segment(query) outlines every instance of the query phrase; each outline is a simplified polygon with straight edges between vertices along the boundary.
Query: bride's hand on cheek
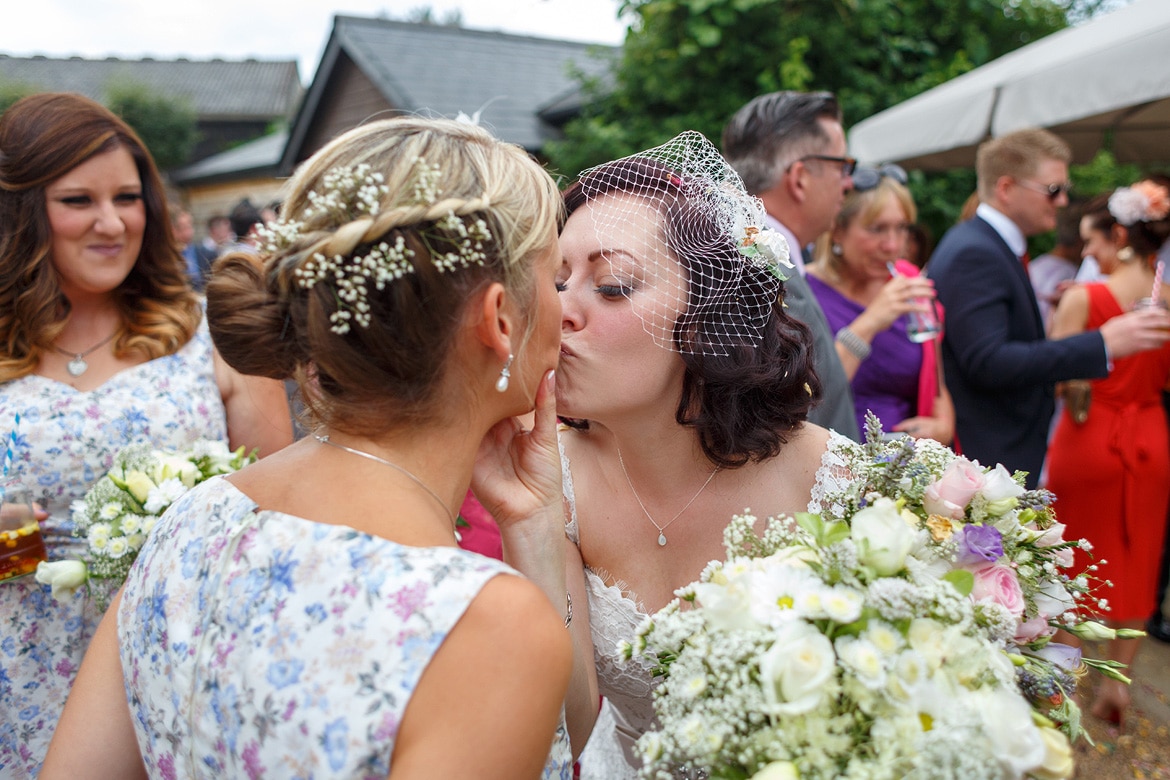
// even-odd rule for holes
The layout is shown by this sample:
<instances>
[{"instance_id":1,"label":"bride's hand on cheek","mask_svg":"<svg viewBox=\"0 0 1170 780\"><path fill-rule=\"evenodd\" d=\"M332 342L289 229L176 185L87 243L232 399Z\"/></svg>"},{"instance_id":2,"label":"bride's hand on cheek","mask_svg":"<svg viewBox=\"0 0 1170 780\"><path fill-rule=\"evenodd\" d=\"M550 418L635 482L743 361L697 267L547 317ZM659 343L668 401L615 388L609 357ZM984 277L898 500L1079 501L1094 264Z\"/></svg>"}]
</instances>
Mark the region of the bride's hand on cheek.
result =
<instances>
[{"instance_id":1,"label":"bride's hand on cheek","mask_svg":"<svg viewBox=\"0 0 1170 780\"><path fill-rule=\"evenodd\" d=\"M503 419L489 431L480 446L473 474L472 488L477 498L504 530L513 524L538 517L555 518L558 524L563 524L561 467L557 441L557 426L555 406L555 374L550 370L541 382L536 395L532 429L526 429L519 418Z\"/></svg>"}]
</instances>

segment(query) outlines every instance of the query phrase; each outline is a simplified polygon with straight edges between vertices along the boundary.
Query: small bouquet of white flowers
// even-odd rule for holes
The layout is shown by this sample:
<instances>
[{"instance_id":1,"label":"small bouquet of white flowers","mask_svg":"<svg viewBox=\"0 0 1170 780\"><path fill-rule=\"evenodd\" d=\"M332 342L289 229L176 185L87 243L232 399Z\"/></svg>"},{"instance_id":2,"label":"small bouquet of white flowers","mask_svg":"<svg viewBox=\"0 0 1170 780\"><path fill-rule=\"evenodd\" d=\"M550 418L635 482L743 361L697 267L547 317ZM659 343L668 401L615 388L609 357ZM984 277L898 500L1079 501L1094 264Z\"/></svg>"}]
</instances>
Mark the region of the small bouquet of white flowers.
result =
<instances>
[{"instance_id":1,"label":"small bouquet of white flowers","mask_svg":"<svg viewBox=\"0 0 1170 780\"><path fill-rule=\"evenodd\" d=\"M761 534L751 513L735 517L725 531L726 561L714 561L663 610L647 619L624 649L626 656L647 655L665 679L654 696L660 727L639 739L647 778L672 778L677 768L703 769L713 778L783 779L876 778L1064 778L1072 775L1071 741L1081 733L1078 710L1070 695L1087 662L1123 680L1114 663L1084 661L1077 650L1050 641L1058 626L1094 639L1118 633L1078 617L1078 605L1091 590L1090 576L1068 576L1073 547L1088 543L1065 541L1050 506L1051 493L1024 490L1021 475L983 467L930 440L881 441L877 419L871 421L868 443L846 449L846 464L853 477L825 499L823 514L769 519Z\"/></svg>"},{"instance_id":2,"label":"small bouquet of white flowers","mask_svg":"<svg viewBox=\"0 0 1170 780\"><path fill-rule=\"evenodd\" d=\"M124 581L135 558L160 517L171 504L197 484L217 475L229 474L256 460L256 453L245 454L245 447L231 452L223 441L201 440L194 443L189 451L179 453L156 450L147 444L133 445L117 453L109 471L93 485L83 498L72 504L74 535L87 541L87 551L83 560L65 560L39 564L36 577L39 582L52 585L55 599L71 594L88 580L106 580L112 585L96 594L102 601Z\"/></svg>"}]
</instances>

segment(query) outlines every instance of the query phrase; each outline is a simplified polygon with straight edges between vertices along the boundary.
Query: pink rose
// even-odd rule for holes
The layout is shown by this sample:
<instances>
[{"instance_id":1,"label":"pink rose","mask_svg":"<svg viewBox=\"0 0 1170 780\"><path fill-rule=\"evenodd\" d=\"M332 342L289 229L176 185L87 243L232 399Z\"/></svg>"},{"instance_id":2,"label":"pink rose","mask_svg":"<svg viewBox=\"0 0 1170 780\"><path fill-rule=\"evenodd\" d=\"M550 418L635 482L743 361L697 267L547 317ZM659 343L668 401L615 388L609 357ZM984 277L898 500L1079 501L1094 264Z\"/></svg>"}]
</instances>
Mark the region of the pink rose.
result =
<instances>
[{"instance_id":1,"label":"pink rose","mask_svg":"<svg viewBox=\"0 0 1170 780\"><path fill-rule=\"evenodd\" d=\"M972 570L974 577L974 586L970 597L975 601L990 601L1003 607L1016 617L1022 617L1025 607L1025 600L1015 572L1010 566L991 564Z\"/></svg>"},{"instance_id":2,"label":"pink rose","mask_svg":"<svg viewBox=\"0 0 1170 780\"><path fill-rule=\"evenodd\" d=\"M1040 637L1044 636L1048 636L1054 633L1055 629L1050 626L1046 617L1041 615L1021 623L1017 626L1015 634L1013 638L1017 644L1027 644Z\"/></svg>"},{"instance_id":3,"label":"pink rose","mask_svg":"<svg viewBox=\"0 0 1170 780\"><path fill-rule=\"evenodd\" d=\"M1050 547L1064 542L1063 535L1066 525L1059 523L1054 523L1039 536L1035 541L1036 546L1043 548ZM1073 566L1073 548L1065 548L1055 552L1057 565L1066 568Z\"/></svg>"},{"instance_id":4,"label":"pink rose","mask_svg":"<svg viewBox=\"0 0 1170 780\"><path fill-rule=\"evenodd\" d=\"M926 488L923 501L925 509L931 514L937 514L957 520L963 518L966 508L976 493L983 487L985 479L982 469L965 458L956 458L948 466L941 478Z\"/></svg>"}]
</instances>

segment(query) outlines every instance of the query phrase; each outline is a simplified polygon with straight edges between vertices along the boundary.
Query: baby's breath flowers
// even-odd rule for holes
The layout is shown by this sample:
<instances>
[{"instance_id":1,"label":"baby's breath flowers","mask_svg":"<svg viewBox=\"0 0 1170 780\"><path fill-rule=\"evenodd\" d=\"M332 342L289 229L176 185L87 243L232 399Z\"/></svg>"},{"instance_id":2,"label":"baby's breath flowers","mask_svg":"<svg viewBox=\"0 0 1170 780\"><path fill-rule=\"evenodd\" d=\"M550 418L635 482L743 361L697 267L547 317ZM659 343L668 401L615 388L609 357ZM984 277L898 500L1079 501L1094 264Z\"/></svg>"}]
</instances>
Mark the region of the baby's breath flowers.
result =
<instances>
[{"instance_id":1,"label":"baby's breath flowers","mask_svg":"<svg viewBox=\"0 0 1170 780\"><path fill-rule=\"evenodd\" d=\"M440 273L485 263L487 246L493 238L486 221L478 217L460 216L450 209L444 217L410 226L398 226L398 235L361 245L348 254L313 252L292 272L298 287L309 291L321 283L331 287L336 308L330 315L331 331L340 335L349 333L353 325L367 329L371 322L370 283L375 291L383 291L387 285L415 271L416 253L405 241L401 231L411 228L428 250L429 260ZM381 174L366 164L334 169L321 178L322 190L308 192L308 205L298 219L280 219L262 231L262 248L269 253L285 250L300 241L307 230L331 231L361 217L376 217L390 200L390 206L433 206L441 200L440 169L420 157L415 160L406 198L394 202Z\"/></svg>"},{"instance_id":2,"label":"baby's breath flowers","mask_svg":"<svg viewBox=\"0 0 1170 780\"><path fill-rule=\"evenodd\" d=\"M116 454L111 468L72 508L74 535L86 540L88 548L83 561L59 561L40 564L36 575L39 582L52 585L55 599L69 595L87 581L104 580L109 586L95 592L95 598L101 603L123 582L140 549L167 508L195 485L214 476L231 473L256 460L255 452L246 455L243 446L233 452L222 441L202 440L193 444L190 450L180 453L155 450L148 445L133 445Z\"/></svg>"},{"instance_id":3,"label":"baby's breath flowers","mask_svg":"<svg viewBox=\"0 0 1170 780\"><path fill-rule=\"evenodd\" d=\"M882 441L880 423L872 419L867 444L846 446L844 460L851 477L824 496L823 513L771 518L761 527L749 510L732 519L725 531L726 560L711 562L697 581L677 591L677 600L645 620L622 650L626 657L646 656L665 679L654 695L660 726L640 739L645 778L672 779L678 769L703 770L713 779L794 776L809 780L835 778L1059 778L1071 775L1070 742L1082 733L1073 688L1087 665L1124 680L1114 664L1083 659L1079 650L1051 641L1058 626L1092 639L1133 636L1083 619L1079 604L1090 597L1095 576L1068 576L1073 548L1089 546L1065 540L1051 508L1051 493L1024 490L1022 475L982 467L929 440Z\"/></svg>"}]
</instances>

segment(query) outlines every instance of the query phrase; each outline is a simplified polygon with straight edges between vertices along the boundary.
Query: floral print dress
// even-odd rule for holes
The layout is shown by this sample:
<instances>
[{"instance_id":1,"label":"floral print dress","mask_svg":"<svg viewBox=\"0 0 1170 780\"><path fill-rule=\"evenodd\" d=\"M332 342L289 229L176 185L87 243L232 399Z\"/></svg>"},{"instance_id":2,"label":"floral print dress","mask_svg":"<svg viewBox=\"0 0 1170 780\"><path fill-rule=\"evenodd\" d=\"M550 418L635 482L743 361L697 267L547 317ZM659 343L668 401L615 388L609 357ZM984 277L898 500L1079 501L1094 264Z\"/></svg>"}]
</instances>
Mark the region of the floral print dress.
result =
<instances>
[{"instance_id":1,"label":"floral print dress","mask_svg":"<svg viewBox=\"0 0 1170 780\"><path fill-rule=\"evenodd\" d=\"M503 563L453 547L425 548L405 546L340 525L323 524L263 509L223 478L212 478L179 499L165 515L143 549L125 585L117 621L123 672L139 744L151 778L387 778L401 718L428 663L478 592L495 575L515 572ZM571 778L571 756L562 718L543 777Z\"/></svg>"},{"instance_id":2,"label":"floral print dress","mask_svg":"<svg viewBox=\"0 0 1170 780\"><path fill-rule=\"evenodd\" d=\"M193 339L174 354L123 370L97 389L86 392L35 374L0 385L0 434L7 443L17 414L20 418L10 475L33 488L36 499L50 514L41 524L50 560L80 557L84 542L73 538L69 504L80 498L108 469L116 453L129 444L147 442L162 449L182 449L201 438L226 440L225 412L215 378L211 339L204 322ZM74 597L57 602L48 588L30 577L0 582L0 778L20 780L36 776L86 648L101 617L92 594L83 587Z\"/></svg>"}]
</instances>

